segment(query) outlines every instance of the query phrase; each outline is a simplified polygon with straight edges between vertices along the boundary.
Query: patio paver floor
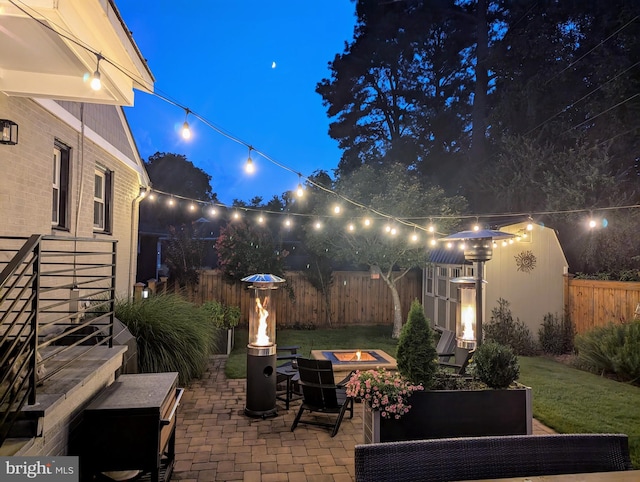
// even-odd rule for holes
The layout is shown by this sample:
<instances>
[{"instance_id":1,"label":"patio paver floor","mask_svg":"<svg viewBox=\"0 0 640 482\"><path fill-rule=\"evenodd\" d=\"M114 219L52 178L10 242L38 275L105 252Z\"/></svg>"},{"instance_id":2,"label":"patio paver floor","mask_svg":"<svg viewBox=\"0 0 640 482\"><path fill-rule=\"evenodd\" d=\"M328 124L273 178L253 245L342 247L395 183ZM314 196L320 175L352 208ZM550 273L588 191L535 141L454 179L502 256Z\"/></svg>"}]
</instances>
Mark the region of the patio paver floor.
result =
<instances>
[{"instance_id":1,"label":"patio paver floor","mask_svg":"<svg viewBox=\"0 0 640 482\"><path fill-rule=\"evenodd\" d=\"M264 420L251 418L244 415L246 379L227 380L224 374L224 366L228 357L222 355L211 358L208 369L200 380L196 380L186 389L179 409L176 433L176 462L171 480L187 482L231 481L236 480L263 482L334 482L350 482L354 480L354 446L362 442L362 407L356 403L352 420L346 414L337 436L331 438L329 430L314 426L300 425L291 433L290 427L301 402L292 402L289 411L285 410L283 402L278 401L278 416ZM554 433L551 429L534 420L533 434Z\"/></svg>"}]
</instances>

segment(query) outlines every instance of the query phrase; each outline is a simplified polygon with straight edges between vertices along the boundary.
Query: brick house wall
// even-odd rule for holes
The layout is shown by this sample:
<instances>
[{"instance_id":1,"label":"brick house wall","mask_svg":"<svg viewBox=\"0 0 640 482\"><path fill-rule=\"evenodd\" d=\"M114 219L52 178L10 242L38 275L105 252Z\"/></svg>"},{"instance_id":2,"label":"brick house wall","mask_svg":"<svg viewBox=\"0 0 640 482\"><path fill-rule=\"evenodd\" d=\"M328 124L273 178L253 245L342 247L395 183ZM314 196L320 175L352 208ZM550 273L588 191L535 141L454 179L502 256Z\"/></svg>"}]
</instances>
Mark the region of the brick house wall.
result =
<instances>
[{"instance_id":1,"label":"brick house wall","mask_svg":"<svg viewBox=\"0 0 640 482\"><path fill-rule=\"evenodd\" d=\"M0 93L0 118L10 119L19 125L19 141L17 145L0 145L0 159L2 174L0 178L0 236L27 236L35 234L117 240L116 289L118 295L128 295L135 280L139 194L141 186L148 186L148 178L136 149L121 108L117 106L10 97ZM56 140L70 148L68 192L67 227L62 229L52 226L53 151ZM112 173L111 230L107 233L93 229L94 186L96 167Z\"/></svg>"}]
</instances>

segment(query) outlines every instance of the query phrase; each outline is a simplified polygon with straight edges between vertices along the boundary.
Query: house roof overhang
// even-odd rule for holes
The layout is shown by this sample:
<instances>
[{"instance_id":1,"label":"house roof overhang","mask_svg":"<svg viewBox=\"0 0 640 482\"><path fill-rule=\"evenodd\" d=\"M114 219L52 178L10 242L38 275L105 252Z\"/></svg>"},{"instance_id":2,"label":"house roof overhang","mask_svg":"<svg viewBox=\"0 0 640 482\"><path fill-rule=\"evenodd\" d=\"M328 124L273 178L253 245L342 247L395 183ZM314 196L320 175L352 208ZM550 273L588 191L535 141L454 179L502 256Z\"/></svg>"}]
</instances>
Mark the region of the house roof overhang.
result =
<instances>
[{"instance_id":1,"label":"house roof overhang","mask_svg":"<svg viewBox=\"0 0 640 482\"><path fill-rule=\"evenodd\" d=\"M0 91L10 96L15 96L120 105L133 105L134 96L133 89L149 92L153 91L154 78L112 0L0 0L0 44L2 48L0 55ZM90 79L97 66L97 52L103 57L100 64L102 87L98 92L90 88Z\"/></svg>"}]
</instances>

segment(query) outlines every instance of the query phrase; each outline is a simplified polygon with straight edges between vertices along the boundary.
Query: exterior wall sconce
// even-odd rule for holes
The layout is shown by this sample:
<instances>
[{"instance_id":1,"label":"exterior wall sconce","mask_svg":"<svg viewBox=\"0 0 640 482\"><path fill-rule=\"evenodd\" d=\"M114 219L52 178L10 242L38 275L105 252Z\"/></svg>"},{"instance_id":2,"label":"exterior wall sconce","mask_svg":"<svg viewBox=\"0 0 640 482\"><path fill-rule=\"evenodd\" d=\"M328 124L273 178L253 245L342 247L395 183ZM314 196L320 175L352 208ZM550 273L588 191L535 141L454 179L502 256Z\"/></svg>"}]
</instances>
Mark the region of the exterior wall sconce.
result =
<instances>
[{"instance_id":1,"label":"exterior wall sconce","mask_svg":"<svg viewBox=\"0 0 640 482\"><path fill-rule=\"evenodd\" d=\"M18 124L10 120L4 119L0 119L0 133L1 131L0 142L1 144L14 145L18 144Z\"/></svg>"}]
</instances>

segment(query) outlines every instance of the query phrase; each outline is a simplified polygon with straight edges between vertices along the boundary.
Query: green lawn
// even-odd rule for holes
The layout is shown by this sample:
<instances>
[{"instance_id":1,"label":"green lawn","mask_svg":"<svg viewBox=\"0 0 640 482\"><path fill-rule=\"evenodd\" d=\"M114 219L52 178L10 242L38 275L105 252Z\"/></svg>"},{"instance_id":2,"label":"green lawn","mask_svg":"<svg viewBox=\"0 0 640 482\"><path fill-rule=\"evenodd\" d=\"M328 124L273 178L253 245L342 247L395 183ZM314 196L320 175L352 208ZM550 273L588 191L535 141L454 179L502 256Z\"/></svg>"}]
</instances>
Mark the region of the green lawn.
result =
<instances>
[{"instance_id":1,"label":"green lawn","mask_svg":"<svg viewBox=\"0 0 640 482\"><path fill-rule=\"evenodd\" d=\"M395 357L397 341L391 338L392 326L358 326L323 330L293 330L289 329L277 330L276 341L278 346L300 346L299 352L304 356L310 356L311 350L332 348L336 349L355 348L380 349ZM234 349L228 359L225 372L228 378L246 378L246 349L248 337L247 329L241 330L236 329Z\"/></svg>"},{"instance_id":2,"label":"green lawn","mask_svg":"<svg viewBox=\"0 0 640 482\"><path fill-rule=\"evenodd\" d=\"M578 370L546 358L538 357L520 357L521 374L519 382L532 387L534 417L560 433L624 433L628 435L632 461L635 468L640 468L640 387L618 382L589 373Z\"/></svg>"},{"instance_id":3,"label":"green lawn","mask_svg":"<svg viewBox=\"0 0 640 482\"><path fill-rule=\"evenodd\" d=\"M568 366L543 357L519 357L521 369L520 382L533 388L533 416L559 433L624 433L628 435L632 460L635 468L640 468L640 387L617 382L575 369ZM277 330L277 344L281 346L298 345L302 354L307 357L312 349L347 348L361 348L380 349L394 356L397 342L391 338L391 326L367 326L308 331L298 330ZM236 330L235 349L229 357L226 368L226 375L230 378L244 378L246 374L246 358L247 330Z\"/></svg>"}]
</instances>

